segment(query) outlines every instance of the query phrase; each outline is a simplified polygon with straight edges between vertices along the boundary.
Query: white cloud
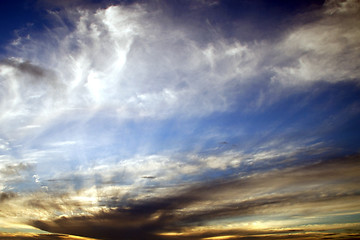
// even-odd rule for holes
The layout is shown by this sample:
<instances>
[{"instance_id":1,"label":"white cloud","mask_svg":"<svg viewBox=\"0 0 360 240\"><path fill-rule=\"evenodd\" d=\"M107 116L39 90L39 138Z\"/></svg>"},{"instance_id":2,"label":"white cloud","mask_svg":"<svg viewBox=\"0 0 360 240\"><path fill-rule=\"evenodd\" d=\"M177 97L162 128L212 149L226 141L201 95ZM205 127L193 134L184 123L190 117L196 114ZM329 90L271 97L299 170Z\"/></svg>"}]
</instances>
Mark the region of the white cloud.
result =
<instances>
[{"instance_id":1,"label":"white cloud","mask_svg":"<svg viewBox=\"0 0 360 240\"><path fill-rule=\"evenodd\" d=\"M267 85L258 85L259 99L252 98L244 103L234 100L242 94L248 94L246 88L253 83L270 81L277 82L280 88L322 80L332 82L359 78L360 74L358 65L360 32L357 22L357 3L353 1L346 1L336 5L329 0L318 14L319 19L292 28L276 43L264 41L258 42L240 42L235 39L227 39L217 34L212 40L200 39L193 34L194 26L179 26L174 22L164 21L167 17L161 15L161 11L149 11L145 5L113 6L106 9L90 10L68 9L63 12L48 12L56 21L53 28L38 36L33 36L24 43L9 47L9 52L16 56L0 62L0 73L2 97L0 108L0 133L5 142L0 145L1 150L11 151L10 146L18 146L17 154L28 160L35 161L31 154L35 154L38 162L43 162L47 159L62 159L66 162L75 156L81 158L78 152L99 145L111 144L114 137L84 136L81 127L100 110L117 116L119 127L123 119L184 117L201 116L220 111L229 111L234 104L257 107L268 103L280 93ZM54 139L40 138L56 130L57 125L71 121L72 128L62 127L68 130L62 134L53 134ZM209 160L214 168L227 168L232 157L223 163ZM64 22L64 18L73 24L72 30ZM191 172L192 166L186 166L186 171ZM51 148L44 151L44 145ZM61 155L60 151L68 152ZM38 142L40 146L34 147Z\"/></svg>"},{"instance_id":2,"label":"white cloud","mask_svg":"<svg viewBox=\"0 0 360 240\"><path fill-rule=\"evenodd\" d=\"M330 82L359 79L360 75L358 60L360 56L359 45L360 47L359 8L360 4L355 1L348 0L343 2L335 1L327 1L320 19L303 25L298 26L285 35L285 38L276 45L276 51L275 64L269 66L275 73L273 79L279 80L286 84L296 85L303 82L325 81ZM336 7L331 7L334 3Z\"/></svg>"},{"instance_id":3,"label":"white cloud","mask_svg":"<svg viewBox=\"0 0 360 240\"><path fill-rule=\"evenodd\" d=\"M29 82L25 82L28 76L21 72L19 76L12 72L5 75L6 71L2 70L2 78L7 79L14 79L25 78L23 84L35 94L31 96L24 95L24 89L13 86L13 95L7 98L15 102L13 108L21 106L27 108L32 107L32 103L27 101L33 97L40 99L50 107L43 113L49 115L63 111L68 108L99 108L108 107L117 109L120 118L148 117L163 118L177 114L192 115L206 114L216 111L223 111L227 109L230 103L226 94L227 84L237 78L242 81L252 75L256 60L253 51L246 46L238 42L230 43L222 39L203 47L192 38L192 33L185 29L179 29L175 26L169 26L139 4L131 7L114 6L99 10L95 13L87 10L69 10L68 15L75 25L75 29L71 31L65 26L51 30L48 34L41 35L41 39L32 39L30 43L12 48L15 53L44 68L54 71L59 82L65 85L65 89L58 90L60 100L52 97L34 93L34 86ZM45 91L46 86L42 86L39 90ZM18 80L12 84L19 84ZM54 105L58 107L51 109Z\"/></svg>"},{"instance_id":4,"label":"white cloud","mask_svg":"<svg viewBox=\"0 0 360 240\"><path fill-rule=\"evenodd\" d=\"M242 42L232 39L226 39L218 35L211 41L194 37L193 29L166 22L160 12L150 12L145 5L115 6L95 11L74 9L66 10L66 14L50 12L58 22L58 26L43 35L30 39L26 44L14 46L9 51L23 58L12 59L13 65L2 64L0 76L7 85L3 85L3 89L6 93L2 107L2 118L6 123L22 117L23 121L16 126L36 125L49 119L60 116L69 109L85 109L89 114L105 108L117 114L120 119L151 117L152 118L165 118L177 115L186 116L199 116L219 111L229 110L238 94L247 94L243 89L246 84L266 79L279 82L285 85L297 85L318 80L333 82L359 78L360 74L358 66L360 31L353 13L348 6L357 3L348 1L329 13L331 2L327 2L319 20L297 26L288 31L278 43L266 42ZM43 70L42 82L35 83L35 77L24 70L15 67L27 62L22 59L29 59L32 67ZM272 98L266 92L274 90L260 89L261 93L254 101L245 104L261 105L265 103L267 98ZM61 21L63 17L74 24L73 31Z\"/></svg>"}]
</instances>

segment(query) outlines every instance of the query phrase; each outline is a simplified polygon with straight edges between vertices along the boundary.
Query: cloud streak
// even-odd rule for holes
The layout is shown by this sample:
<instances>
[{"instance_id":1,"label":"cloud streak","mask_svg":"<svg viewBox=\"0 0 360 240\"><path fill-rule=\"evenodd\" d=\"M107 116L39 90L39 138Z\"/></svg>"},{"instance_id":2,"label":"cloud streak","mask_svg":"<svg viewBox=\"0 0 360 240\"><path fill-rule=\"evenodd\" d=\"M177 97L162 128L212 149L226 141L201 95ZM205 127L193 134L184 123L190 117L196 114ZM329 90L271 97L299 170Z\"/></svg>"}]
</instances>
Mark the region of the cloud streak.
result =
<instances>
[{"instance_id":1,"label":"cloud streak","mask_svg":"<svg viewBox=\"0 0 360 240\"><path fill-rule=\"evenodd\" d=\"M61 217L53 220L42 221L34 220L31 225L46 231L63 233L105 239L116 239L116 235L132 239L146 238L153 239L159 238L159 234L166 239L172 237L166 236L166 232L189 233L191 237L197 237L191 235L192 228L196 229L202 226L208 230L200 234L215 237L213 232L233 232L245 234L247 224L262 223L258 228L254 224L254 231L247 234L265 234L272 225L270 219L277 215L279 229L294 226L297 232L301 232L303 228L302 224L309 223L307 219L313 217L326 227L328 217L336 219L336 215L346 216L358 207L357 183L359 170L357 166L358 156L344 158L325 161L314 164L255 174L246 177L236 176L232 179L220 179L204 183L194 184L173 193L148 198L128 200L114 208L114 203L112 208L89 215L70 217ZM225 230L216 230L218 224L229 227ZM340 171L342 175L335 175ZM226 224L220 224L225 220ZM285 232L291 232L288 228Z\"/></svg>"}]
</instances>

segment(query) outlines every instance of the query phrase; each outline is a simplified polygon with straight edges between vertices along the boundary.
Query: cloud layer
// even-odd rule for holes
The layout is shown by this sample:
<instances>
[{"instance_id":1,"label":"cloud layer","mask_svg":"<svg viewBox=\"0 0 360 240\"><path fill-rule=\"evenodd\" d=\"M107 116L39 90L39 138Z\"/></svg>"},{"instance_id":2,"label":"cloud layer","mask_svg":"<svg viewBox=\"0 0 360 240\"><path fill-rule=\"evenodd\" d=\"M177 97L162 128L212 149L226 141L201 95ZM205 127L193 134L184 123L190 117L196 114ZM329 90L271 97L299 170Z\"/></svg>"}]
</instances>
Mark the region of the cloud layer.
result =
<instances>
[{"instance_id":1,"label":"cloud layer","mask_svg":"<svg viewBox=\"0 0 360 240\"><path fill-rule=\"evenodd\" d=\"M145 192L139 192L136 196L132 187L118 186L103 184L93 188L59 194L50 192L16 195L12 193L2 194L1 210L3 215L10 218L21 213L23 220L32 219L28 224L46 231L104 239L116 239L118 235L128 239L138 239L142 238L153 239L178 237L180 239L199 239L224 235L249 235L287 233L309 231L321 232L326 231L331 232L350 224L351 228L344 233L357 233L359 227L357 223L359 202L358 185L358 167L359 155L338 159L330 159L311 164L248 174L243 173L224 178L176 186L148 185ZM343 217L349 220L343 223ZM25 207L17 210L19 205Z\"/></svg>"},{"instance_id":2,"label":"cloud layer","mask_svg":"<svg viewBox=\"0 0 360 240\"><path fill-rule=\"evenodd\" d=\"M360 94L359 80L360 36L359 20L360 2L355 0L339 1L329 0L320 5L318 1L271 6L261 1L234 3L230 1L132 2L108 5L79 1L56 4L46 1L38 1L36 7L46 11L44 29L36 31L28 23L27 28L16 31L16 38L8 44L0 62L0 223L1 239L73 239L73 235L103 239L170 239L286 239L290 236L296 239L326 239L359 238L359 200L358 185ZM44 231L62 234L49 235ZM258 11L259 17L251 9Z\"/></svg>"}]
</instances>

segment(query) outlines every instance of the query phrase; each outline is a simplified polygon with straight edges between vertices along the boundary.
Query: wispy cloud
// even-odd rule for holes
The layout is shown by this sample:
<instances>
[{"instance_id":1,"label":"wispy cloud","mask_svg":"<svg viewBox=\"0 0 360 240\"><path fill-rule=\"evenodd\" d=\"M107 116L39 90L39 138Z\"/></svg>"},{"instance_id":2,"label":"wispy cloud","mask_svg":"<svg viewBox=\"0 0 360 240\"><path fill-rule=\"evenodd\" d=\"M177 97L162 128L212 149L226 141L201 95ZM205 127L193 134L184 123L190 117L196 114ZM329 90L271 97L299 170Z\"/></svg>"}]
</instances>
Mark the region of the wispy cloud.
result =
<instances>
[{"instance_id":1,"label":"wispy cloud","mask_svg":"<svg viewBox=\"0 0 360 240\"><path fill-rule=\"evenodd\" d=\"M7 47L7 52L0 64L0 222L7 222L7 229L24 228L21 224L52 232L106 239L193 239L275 239L291 237L301 239L359 237L358 150L359 86L360 31L359 24L359 1L325 1L321 8L315 8L292 16L290 23L278 25L270 37L246 32L246 13L243 18L235 18L221 1L185 1L181 6L174 2L144 2L90 3L81 0L56 3L45 0L38 2L37 7L46 10L47 26L39 33L25 27ZM67 235L23 234L0 234L0 239L71 239L76 237Z\"/></svg>"},{"instance_id":2,"label":"wispy cloud","mask_svg":"<svg viewBox=\"0 0 360 240\"><path fill-rule=\"evenodd\" d=\"M358 48L360 36L360 32L357 24L359 21L359 6L357 1L345 1L341 3L337 1L327 1L320 13L320 18L316 21L301 25L286 34L284 40L278 44L278 49L284 53L276 55L281 57L275 66L271 67L276 74L272 78L292 84L304 81L325 81L334 82L348 80L357 80L359 76L358 66L356 62L360 55Z\"/></svg>"},{"instance_id":3,"label":"wispy cloud","mask_svg":"<svg viewBox=\"0 0 360 240\"><path fill-rule=\"evenodd\" d=\"M114 6L97 10L65 9L61 12L50 12L59 26L39 39L35 39L17 49L12 49L16 54L32 62L17 63L18 68L25 74L30 71L43 74L43 67L54 73L56 77L52 82L59 82L67 88L62 93L64 99L60 107L48 111L72 108L112 108L119 118L148 117L164 118L175 114L196 115L228 110L236 96L243 94L240 89L245 88L254 81L261 82L267 77L265 86L278 81L283 84L300 85L304 82L321 81L333 82L358 78L357 64L359 35L356 23L357 10L350 10L345 3L335 9L329 2L323 9L312 13L318 17L309 23L297 25L289 30L275 43L269 41L257 42L242 42L235 40L230 40L218 35L211 41L194 36L193 29L174 22L165 23L167 16L153 14L162 10L154 11L145 5L137 4L126 6ZM52 105L55 101L49 101L52 95L41 99ZM63 22L63 18L72 23L73 29ZM40 48L47 49L46 54L40 54ZM33 90L33 84L27 82L26 86ZM211 32L211 27L204 25L205 29ZM264 88L262 93L271 94Z\"/></svg>"}]
</instances>

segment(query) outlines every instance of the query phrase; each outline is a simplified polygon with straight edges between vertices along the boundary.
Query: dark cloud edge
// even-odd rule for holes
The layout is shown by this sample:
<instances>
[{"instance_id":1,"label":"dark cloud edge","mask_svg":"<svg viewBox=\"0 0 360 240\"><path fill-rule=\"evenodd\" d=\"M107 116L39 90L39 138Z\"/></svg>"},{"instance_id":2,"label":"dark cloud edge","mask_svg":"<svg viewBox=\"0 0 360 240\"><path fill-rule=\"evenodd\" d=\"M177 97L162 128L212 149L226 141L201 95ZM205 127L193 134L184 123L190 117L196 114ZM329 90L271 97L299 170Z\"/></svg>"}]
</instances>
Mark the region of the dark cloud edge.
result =
<instances>
[{"instance_id":1,"label":"dark cloud edge","mask_svg":"<svg viewBox=\"0 0 360 240\"><path fill-rule=\"evenodd\" d=\"M60 233L103 239L199 239L223 235L243 236L237 239L248 239L252 237L256 239L258 234L270 236L258 238L261 239L280 239L288 239L281 237L291 234L296 239L311 239L311 234L306 233L301 229L289 229L281 232L265 231L223 230L225 231L212 230L180 236L166 236L160 234L166 232L183 232L187 227L202 226L202 223L208 220L216 220L231 217L243 217L255 215L260 216L264 210L297 204L329 204L333 201L346 199L359 198L359 193L353 192L345 192L341 194L330 194L325 197L320 197L312 192L288 193L273 197L265 196L237 203L232 203L222 207L202 211L179 213L179 210L183 209L192 204L200 203L204 200L208 199L219 192L232 191L232 189L244 189L244 193L251 188L257 187L259 183L276 181L280 178L284 181L290 181L293 185L301 184L305 185L317 181L348 181L355 182L359 180L355 173L358 169L360 154L331 159L295 168L291 167L286 169L247 178L219 179L209 182L199 184L175 195L149 199L130 203L126 206L119 204L114 210L106 211L91 216L71 217L63 217L50 221L30 221L29 225L49 232ZM331 235L325 238L329 239L346 239L346 236ZM356 239L359 229L349 232L354 235L350 239ZM320 230L318 234L324 234ZM313 239L322 239L316 237Z\"/></svg>"},{"instance_id":2,"label":"dark cloud edge","mask_svg":"<svg viewBox=\"0 0 360 240\"><path fill-rule=\"evenodd\" d=\"M16 233L7 233L3 232L5 233L0 233L0 240L31 240L35 239L40 240L82 240L80 239L87 240L94 240L96 239L85 238L63 234L52 233L46 234L36 234Z\"/></svg>"}]
</instances>

